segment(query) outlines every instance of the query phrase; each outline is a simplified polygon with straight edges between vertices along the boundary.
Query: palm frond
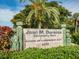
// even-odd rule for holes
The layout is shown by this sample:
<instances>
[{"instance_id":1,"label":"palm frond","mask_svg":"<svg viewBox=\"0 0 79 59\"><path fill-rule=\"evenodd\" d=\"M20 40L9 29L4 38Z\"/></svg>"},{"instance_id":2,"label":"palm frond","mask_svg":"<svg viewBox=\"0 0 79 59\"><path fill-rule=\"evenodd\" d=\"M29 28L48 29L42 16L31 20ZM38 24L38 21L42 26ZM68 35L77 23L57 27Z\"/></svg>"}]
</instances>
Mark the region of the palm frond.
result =
<instances>
[{"instance_id":1,"label":"palm frond","mask_svg":"<svg viewBox=\"0 0 79 59\"><path fill-rule=\"evenodd\" d=\"M34 10L32 10L32 12L31 10L26 18L26 23L30 23L32 17L34 13Z\"/></svg>"}]
</instances>

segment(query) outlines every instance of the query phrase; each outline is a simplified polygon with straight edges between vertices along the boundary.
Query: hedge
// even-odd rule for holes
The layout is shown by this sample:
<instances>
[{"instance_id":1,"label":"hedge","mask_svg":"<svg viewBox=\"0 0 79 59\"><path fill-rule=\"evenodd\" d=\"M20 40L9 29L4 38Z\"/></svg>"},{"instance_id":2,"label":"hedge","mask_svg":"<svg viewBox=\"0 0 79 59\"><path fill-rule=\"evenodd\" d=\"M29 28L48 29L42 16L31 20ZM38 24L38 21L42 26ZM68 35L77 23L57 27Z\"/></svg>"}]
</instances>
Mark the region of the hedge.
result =
<instances>
[{"instance_id":1,"label":"hedge","mask_svg":"<svg viewBox=\"0 0 79 59\"><path fill-rule=\"evenodd\" d=\"M0 59L79 59L79 46L69 46L67 47L61 47L55 48L45 49L31 48L27 49L23 51L12 51L7 53L0 51Z\"/></svg>"}]
</instances>

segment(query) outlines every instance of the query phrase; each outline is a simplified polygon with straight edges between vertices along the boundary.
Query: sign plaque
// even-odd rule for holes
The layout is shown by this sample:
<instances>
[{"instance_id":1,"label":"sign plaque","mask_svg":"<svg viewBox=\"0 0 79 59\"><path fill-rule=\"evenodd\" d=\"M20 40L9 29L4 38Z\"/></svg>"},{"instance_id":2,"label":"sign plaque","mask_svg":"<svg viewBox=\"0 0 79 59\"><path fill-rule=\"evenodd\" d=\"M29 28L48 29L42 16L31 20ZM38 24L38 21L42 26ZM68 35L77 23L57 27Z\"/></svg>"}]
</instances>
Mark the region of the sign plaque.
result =
<instances>
[{"instance_id":1,"label":"sign plaque","mask_svg":"<svg viewBox=\"0 0 79 59\"><path fill-rule=\"evenodd\" d=\"M38 48L50 48L54 47L63 46L63 30L61 29L25 29L23 30L24 34L24 42L23 40L24 44L24 49L29 48L35 48L33 47Z\"/></svg>"}]
</instances>

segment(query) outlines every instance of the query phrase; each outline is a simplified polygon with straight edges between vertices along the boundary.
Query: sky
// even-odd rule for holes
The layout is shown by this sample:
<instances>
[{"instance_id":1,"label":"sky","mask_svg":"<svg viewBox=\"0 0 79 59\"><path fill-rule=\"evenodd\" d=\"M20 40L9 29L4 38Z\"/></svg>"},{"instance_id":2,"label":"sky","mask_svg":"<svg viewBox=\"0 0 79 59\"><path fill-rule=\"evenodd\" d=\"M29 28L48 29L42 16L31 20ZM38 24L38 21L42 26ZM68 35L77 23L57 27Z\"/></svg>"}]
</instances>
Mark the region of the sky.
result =
<instances>
[{"instance_id":1,"label":"sky","mask_svg":"<svg viewBox=\"0 0 79 59\"><path fill-rule=\"evenodd\" d=\"M19 0L0 0L0 25L3 26L8 26L12 27L13 26L11 22L10 21L13 17L15 15L21 11L19 10L22 10L25 4L28 4L29 4L28 0L25 2L27 3L24 3L24 4L19 2ZM79 12L79 0L55 0L54 1L57 1L62 2L61 5L62 5L66 8L73 13ZM53 1L54 0L52 0L50 0L48 1Z\"/></svg>"}]
</instances>

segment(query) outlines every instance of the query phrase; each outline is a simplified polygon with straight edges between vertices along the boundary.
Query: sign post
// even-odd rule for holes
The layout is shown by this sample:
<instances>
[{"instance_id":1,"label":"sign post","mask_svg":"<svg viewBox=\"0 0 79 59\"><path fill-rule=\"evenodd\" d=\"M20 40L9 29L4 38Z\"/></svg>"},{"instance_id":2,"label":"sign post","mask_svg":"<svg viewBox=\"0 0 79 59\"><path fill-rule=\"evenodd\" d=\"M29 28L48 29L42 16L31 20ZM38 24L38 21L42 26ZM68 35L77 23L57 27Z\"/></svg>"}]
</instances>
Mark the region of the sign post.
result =
<instances>
[{"instance_id":1,"label":"sign post","mask_svg":"<svg viewBox=\"0 0 79 59\"><path fill-rule=\"evenodd\" d=\"M16 33L17 31L18 43L18 48L19 50L23 50L23 28L22 27L23 23L21 22L17 22L16 24L17 26L16 31L17 29Z\"/></svg>"}]
</instances>

